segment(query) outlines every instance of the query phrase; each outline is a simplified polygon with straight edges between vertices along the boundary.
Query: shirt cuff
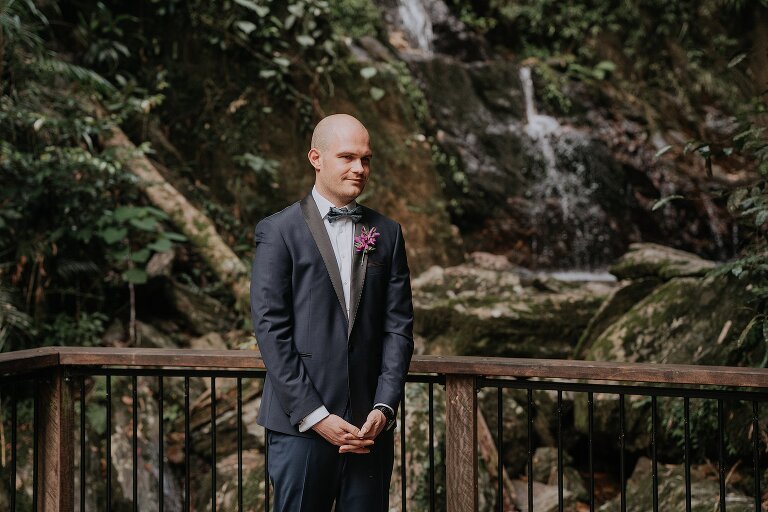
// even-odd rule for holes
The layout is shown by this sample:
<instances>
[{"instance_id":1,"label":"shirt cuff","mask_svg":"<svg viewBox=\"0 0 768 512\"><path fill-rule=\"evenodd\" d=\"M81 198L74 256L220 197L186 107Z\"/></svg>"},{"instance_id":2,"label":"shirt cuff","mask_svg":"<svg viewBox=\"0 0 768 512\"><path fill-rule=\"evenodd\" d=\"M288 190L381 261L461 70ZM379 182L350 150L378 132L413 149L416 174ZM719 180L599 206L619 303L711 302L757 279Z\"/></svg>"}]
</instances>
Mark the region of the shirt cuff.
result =
<instances>
[{"instance_id":1,"label":"shirt cuff","mask_svg":"<svg viewBox=\"0 0 768 512\"><path fill-rule=\"evenodd\" d=\"M376 403L375 405L374 403L374 408L381 405L387 408L392 412L392 416L395 416L395 412L392 407L387 404L383 403Z\"/></svg>"},{"instance_id":2,"label":"shirt cuff","mask_svg":"<svg viewBox=\"0 0 768 512\"><path fill-rule=\"evenodd\" d=\"M331 414L329 412L325 406L321 406L315 410L308 415L299 422L299 432L306 432L316 424Z\"/></svg>"}]
</instances>

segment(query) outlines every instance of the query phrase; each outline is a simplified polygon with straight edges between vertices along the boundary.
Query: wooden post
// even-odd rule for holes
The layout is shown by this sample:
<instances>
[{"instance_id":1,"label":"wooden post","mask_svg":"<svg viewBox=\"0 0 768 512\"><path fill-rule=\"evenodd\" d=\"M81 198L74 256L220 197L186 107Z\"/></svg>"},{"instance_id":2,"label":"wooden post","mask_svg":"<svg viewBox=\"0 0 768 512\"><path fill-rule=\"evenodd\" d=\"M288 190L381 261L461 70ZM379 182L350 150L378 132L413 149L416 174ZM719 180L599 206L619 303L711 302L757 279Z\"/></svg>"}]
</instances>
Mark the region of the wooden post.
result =
<instances>
[{"instance_id":1,"label":"wooden post","mask_svg":"<svg viewBox=\"0 0 768 512\"><path fill-rule=\"evenodd\" d=\"M477 419L476 415L477 405L476 381L474 376L447 374L446 379L446 462L447 512L475 512L478 506L477 469L478 454L477 433Z\"/></svg>"},{"instance_id":2,"label":"wooden post","mask_svg":"<svg viewBox=\"0 0 768 512\"><path fill-rule=\"evenodd\" d=\"M63 368L56 367L38 381L37 392L40 425L38 429L38 503L37 512L74 512L74 407L70 383L66 381Z\"/></svg>"}]
</instances>

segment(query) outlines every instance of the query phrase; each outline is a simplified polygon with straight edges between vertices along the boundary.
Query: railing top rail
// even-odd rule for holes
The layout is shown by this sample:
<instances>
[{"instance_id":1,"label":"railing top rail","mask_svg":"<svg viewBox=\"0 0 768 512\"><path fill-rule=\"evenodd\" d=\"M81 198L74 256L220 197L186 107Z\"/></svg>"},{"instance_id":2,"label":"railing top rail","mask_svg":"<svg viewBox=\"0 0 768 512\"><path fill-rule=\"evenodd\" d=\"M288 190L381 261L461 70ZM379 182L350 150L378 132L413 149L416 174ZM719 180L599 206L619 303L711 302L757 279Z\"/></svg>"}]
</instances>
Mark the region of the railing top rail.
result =
<instances>
[{"instance_id":1,"label":"railing top rail","mask_svg":"<svg viewBox=\"0 0 768 512\"><path fill-rule=\"evenodd\" d=\"M635 363L547 359L425 355L414 356L410 366L410 373L426 373L472 375L495 377L563 379L582 379L623 382L642 382L664 384L708 385L768 388L768 368ZM214 350L84 347L47 347L0 354L0 376L21 374L58 366L80 367L181 368L216 369L238 371L264 368L264 364L258 352L249 350Z\"/></svg>"}]
</instances>

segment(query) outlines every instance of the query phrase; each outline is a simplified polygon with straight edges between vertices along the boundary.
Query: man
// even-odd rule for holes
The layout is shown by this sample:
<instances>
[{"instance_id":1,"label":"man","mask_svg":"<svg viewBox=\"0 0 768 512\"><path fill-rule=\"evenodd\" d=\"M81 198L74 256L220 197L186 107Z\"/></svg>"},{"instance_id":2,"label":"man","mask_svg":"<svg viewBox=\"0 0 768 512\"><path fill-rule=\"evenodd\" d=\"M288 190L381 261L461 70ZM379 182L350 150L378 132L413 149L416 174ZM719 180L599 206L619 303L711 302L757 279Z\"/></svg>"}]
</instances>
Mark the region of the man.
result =
<instances>
[{"instance_id":1,"label":"man","mask_svg":"<svg viewBox=\"0 0 768 512\"><path fill-rule=\"evenodd\" d=\"M251 290L252 315L255 334L268 372L257 422L267 428L268 470L274 485L274 511L330 511L335 501L335 511L386 512L394 454L392 429L413 349L411 290L403 236L399 224L355 202L368 181L372 156L367 129L351 115L326 116L315 128L308 157L315 171L315 188L303 199L257 224Z\"/></svg>"}]
</instances>

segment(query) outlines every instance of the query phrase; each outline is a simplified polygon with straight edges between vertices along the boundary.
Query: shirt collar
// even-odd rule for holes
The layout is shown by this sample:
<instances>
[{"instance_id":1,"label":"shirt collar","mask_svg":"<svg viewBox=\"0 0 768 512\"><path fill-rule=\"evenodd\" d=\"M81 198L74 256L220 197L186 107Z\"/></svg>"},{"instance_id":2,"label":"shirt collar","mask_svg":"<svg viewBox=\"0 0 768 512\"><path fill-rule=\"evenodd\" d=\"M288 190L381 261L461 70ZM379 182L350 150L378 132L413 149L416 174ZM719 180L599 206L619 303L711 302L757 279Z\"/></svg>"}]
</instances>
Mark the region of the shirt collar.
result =
<instances>
[{"instance_id":1,"label":"shirt collar","mask_svg":"<svg viewBox=\"0 0 768 512\"><path fill-rule=\"evenodd\" d=\"M320 194L316 187L313 186L312 195L318 208L321 218L325 219L331 207L335 207L333 203ZM344 206L349 209L354 209L357 205L356 201L353 200L352 202Z\"/></svg>"}]
</instances>

